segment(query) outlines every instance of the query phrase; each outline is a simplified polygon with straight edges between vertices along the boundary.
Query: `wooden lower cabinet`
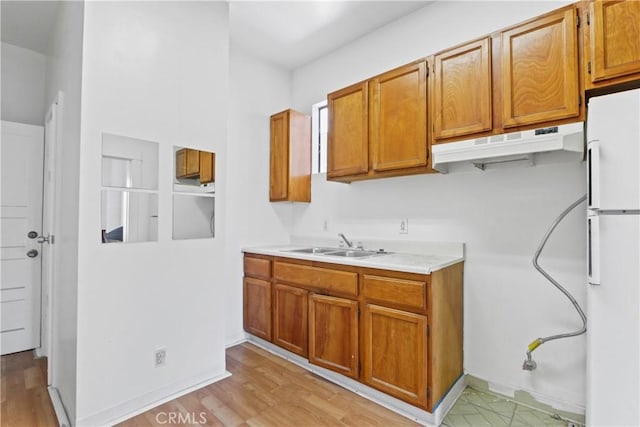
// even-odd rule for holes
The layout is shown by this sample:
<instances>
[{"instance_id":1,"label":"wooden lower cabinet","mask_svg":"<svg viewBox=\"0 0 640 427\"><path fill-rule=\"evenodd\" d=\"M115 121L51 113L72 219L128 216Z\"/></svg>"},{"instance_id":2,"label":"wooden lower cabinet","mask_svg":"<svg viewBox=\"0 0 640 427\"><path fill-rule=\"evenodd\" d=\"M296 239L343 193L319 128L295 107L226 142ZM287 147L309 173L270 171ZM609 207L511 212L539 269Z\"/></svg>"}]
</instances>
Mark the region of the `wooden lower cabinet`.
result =
<instances>
[{"instance_id":1,"label":"wooden lower cabinet","mask_svg":"<svg viewBox=\"0 0 640 427\"><path fill-rule=\"evenodd\" d=\"M243 317L243 326L246 331L260 338L270 341L272 337L272 329L271 316L272 312L271 297L271 282L251 277L245 277L243 287L243 302L244 306Z\"/></svg>"},{"instance_id":2,"label":"wooden lower cabinet","mask_svg":"<svg viewBox=\"0 0 640 427\"><path fill-rule=\"evenodd\" d=\"M419 407L426 408L427 404L427 316L370 304L364 306L363 316L362 363L363 369L361 378L364 383L379 390Z\"/></svg>"},{"instance_id":3,"label":"wooden lower cabinet","mask_svg":"<svg viewBox=\"0 0 640 427\"><path fill-rule=\"evenodd\" d=\"M303 357L313 364L336 372L424 410L432 411L463 372L463 262L433 272L429 275L367 268L259 255L246 255L245 260L244 305L244 327L247 332Z\"/></svg>"},{"instance_id":4,"label":"wooden lower cabinet","mask_svg":"<svg viewBox=\"0 0 640 427\"><path fill-rule=\"evenodd\" d=\"M358 301L322 295L313 294L309 295L309 362L327 368L352 378L358 378Z\"/></svg>"},{"instance_id":5,"label":"wooden lower cabinet","mask_svg":"<svg viewBox=\"0 0 640 427\"><path fill-rule=\"evenodd\" d=\"M273 328L273 343L301 356L307 357L307 348L308 339L307 334L308 292L304 289L276 283L274 287Z\"/></svg>"}]
</instances>

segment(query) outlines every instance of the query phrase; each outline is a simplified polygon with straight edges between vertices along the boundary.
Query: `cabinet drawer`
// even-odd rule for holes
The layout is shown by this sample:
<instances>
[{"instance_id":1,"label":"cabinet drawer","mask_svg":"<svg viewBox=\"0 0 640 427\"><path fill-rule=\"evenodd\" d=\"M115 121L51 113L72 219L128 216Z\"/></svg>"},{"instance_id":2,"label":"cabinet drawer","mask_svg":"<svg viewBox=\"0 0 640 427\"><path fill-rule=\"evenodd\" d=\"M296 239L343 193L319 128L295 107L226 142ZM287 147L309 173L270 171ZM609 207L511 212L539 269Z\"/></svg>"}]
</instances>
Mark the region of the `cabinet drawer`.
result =
<instances>
[{"instance_id":1,"label":"cabinet drawer","mask_svg":"<svg viewBox=\"0 0 640 427\"><path fill-rule=\"evenodd\" d=\"M267 259L245 256L244 261L244 271L245 275L250 276L259 277L269 279L271 278L271 261Z\"/></svg>"},{"instance_id":2,"label":"cabinet drawer","mask_svg":"<svg viewBox=\"0 0 640 427\"><path fill-rule=\"evenodd\" d=\"M277 280L292 284L303 286L338 294L350 296L357 296L358 290L358 274L354 272L349 272L315 267L281 262L276 262L274 266L274 275Z\"/></svg>"},{"instance_id":3,"label":"cabinet drawer","mask_svg":"<svg viewBox=\"0 0 640 427\"><path fill-rule=\"evenodd\" d=\"M426 288L426 282L393 278L371 275L365 275L363 291L366 298L370 300L374 300L383 303L395 304L420 310L426 310L427 305Z\"/></svg>"}]
</instances>

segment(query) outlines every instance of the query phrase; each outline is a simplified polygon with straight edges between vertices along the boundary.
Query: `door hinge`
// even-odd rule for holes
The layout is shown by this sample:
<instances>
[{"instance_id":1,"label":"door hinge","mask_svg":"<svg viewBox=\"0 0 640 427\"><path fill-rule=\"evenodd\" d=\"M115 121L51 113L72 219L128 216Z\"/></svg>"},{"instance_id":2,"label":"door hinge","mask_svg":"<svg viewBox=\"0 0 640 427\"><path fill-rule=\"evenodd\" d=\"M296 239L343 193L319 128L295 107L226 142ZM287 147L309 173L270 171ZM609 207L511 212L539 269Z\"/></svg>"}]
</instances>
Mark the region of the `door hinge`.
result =
<instances>
[{"instance_id":1,"label":"door hinge","mask_svg":"<svg viewBox=\"0 0 640 427\"><path fill-rule=\"evenodd\" d=\"M577 18L577 26L579 29L581 21L579 13L576 18Z\"/></svg>"},{"instance_id":2,"label":"door hinge","mask_svg":"<svg viewBox=\"0 0 640 427\"><path fill-rule=\"evenodd\" d=\"M579 99L578 98L579 104L577 105L581 106L582 104L582 97L579 93L578 97Z\"/></svg>"},{"instance_id":3,"label":"door hinge","mask_svg":"<svg viewBox=\"0 0 640 427\"><path fill-rule=\"evenodd\" d=\"M590 26L590 15L587 11L586 16L587 25Z\"/></svg>"},{"instance_id":4,"label":"door hinge","mask_svg":"<svg viewBox=\"0 0 640 427\"><path fill-rule=\"evenodd\" d=\"M591 61L588 61L587 65L588 73L589 74L591 74Z\"/></svg>"},{"instance_id":5,"label":"door hinge","mask_svg":"<svg viewBox=\"0 0 640 427\"><path fill-rule=\"evenodd\" d=\"M429 64L427 62L426 67L426 77L429 77L429 72L430 72L429 68Z\"/></svg>"}]
</instances>

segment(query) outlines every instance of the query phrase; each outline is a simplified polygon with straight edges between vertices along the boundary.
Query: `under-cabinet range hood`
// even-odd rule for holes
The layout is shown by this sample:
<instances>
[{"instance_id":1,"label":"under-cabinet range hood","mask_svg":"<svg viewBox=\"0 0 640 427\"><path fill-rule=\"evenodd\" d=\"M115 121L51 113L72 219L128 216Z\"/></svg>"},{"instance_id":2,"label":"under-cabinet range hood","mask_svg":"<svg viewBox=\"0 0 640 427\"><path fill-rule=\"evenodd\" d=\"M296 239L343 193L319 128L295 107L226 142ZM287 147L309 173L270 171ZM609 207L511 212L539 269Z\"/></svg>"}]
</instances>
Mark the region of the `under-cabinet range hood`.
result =
<instances>
[{"instance_id":1,"label":"under-cabinet range hood","mask_svg":"<svg viewBox=\"0 0 640 427\"><path fill-rule=\"evenodd\" d=\"M483 171L488 165L508 163L521 163L534 165L537 154L542 153L562 152L571 153L576 160L581 160L584 152L583 123L579 122L566 125L504 134L450 143L434 144L432 148L432 168L444 173L448 173L450 164L470 163Z\"/></svg>"}]
</instances>

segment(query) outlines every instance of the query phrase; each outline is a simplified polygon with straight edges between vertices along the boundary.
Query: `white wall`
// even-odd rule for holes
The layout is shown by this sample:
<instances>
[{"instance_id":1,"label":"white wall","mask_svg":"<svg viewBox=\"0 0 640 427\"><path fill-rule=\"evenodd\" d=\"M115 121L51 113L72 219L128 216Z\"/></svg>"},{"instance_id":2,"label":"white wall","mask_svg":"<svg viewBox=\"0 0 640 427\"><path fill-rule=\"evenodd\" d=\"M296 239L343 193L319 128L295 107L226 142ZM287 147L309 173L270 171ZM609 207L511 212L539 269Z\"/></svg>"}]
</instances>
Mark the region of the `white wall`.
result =
<instances>
[{"instance_id":1,"label":"white wall","mask_svg":"<svg viewBox=\"0 0 640 427\"><path fill-rule=\"evenodd\" d=\"M224 338L225 240L228 98L228 10L225 2L86 2L85 7L81 144L78 303L77 425L102 425L198 383L211 380L225 373ZM159 142L159 219L158 242L111 245L102 245L99 238L101 139L102 132ZM187 146L216 153L217 168L216 239L172 241L171 237L173 145ZM166 348L166 367L154 368L154 353L159 348Z\"/></svg>"},{"instance_id":2,"label":"white wall","mask_svg":"<svg viewBox=\"0 0 640 427\"><path fill-rule=\"evenodd\" d=\"M250 56L233 44L230 53L230 91L232 95L230 102L228 162L229 166L227 176L228 187L226 228L227 234L226 261L229 271L225 301L227 306L226 335L227 344L236 343L244 337L242 326L242 277L243 271L241 247L288 242L291 226L292 203L269 203L269 116L290 107L290 72Z\"/></svg>"},{"instance_id":3,"label":"white wall","mask_svg":"<svg viewBox=\"0 0 640 427\"><path fill-rule=\"evenodd\" d=\"M293 206L293 233L301 235L333 236L340 231L351 237L404 238L414 240L461 241L466 242L465 285L465 371L486 380L502 390L528 390L542 401L549 401L559 408L577 412L583 411L585 402L585 341L584 337L546 343L533 354L539 369L530 373L521 369L528 343L537 337L579 329L581 323L571 304L531 267L531 258L546 229L562 210L585 192L583 162L546 164L534 167L481 171L473 170L457 174L404 177L345 184L326 182L323 176L314 176L312 183L312 203L308 206ZM478 37L557 7L558 3L538 2L437 2L335 51L329 55L294 71L292 99L294 108L307 112L329 92L464 41ZM584 212L575 212L558 228L540 262L581 301L585 300L585 265ZM405 237L398 234L400 218L409 218L409 234ZM328 220L329 230L325 233L322 228L324 220Z\"/></svg>"},{"instance_id":4,"label":"white wall","mask_svg":"<svg viewBox=\"0 0 640 427\"><path fill-rule=\"evenodd\" d=\"M83 2L61 2L57 12L57 16L49 44L47 59L46 90L46 109L57 100L59 90L63 92L63 100L59 118L58 140L56 169L57 177L57 202L55 216L54 235L56 236L54 274L53 304L52 321L55 332L52 344L52 385L57 388L70 421L74 423L76 410L77 288L78 258L78 218L80 169L80 105L81 99L82 65Z\"/></svg>"},{"instance_id":5,"label":"white wall","mask_svg":"<svg viewBox=\"0 0 640 427\"><path fill-rule=\"evenodd\" d=\"M47 59L45 55L34 51L2 42L1 47L1 91L2 95L1 108L1 116L2 120L43 126L45 112L45 79Z\"/></svg>"}]
</instances>

